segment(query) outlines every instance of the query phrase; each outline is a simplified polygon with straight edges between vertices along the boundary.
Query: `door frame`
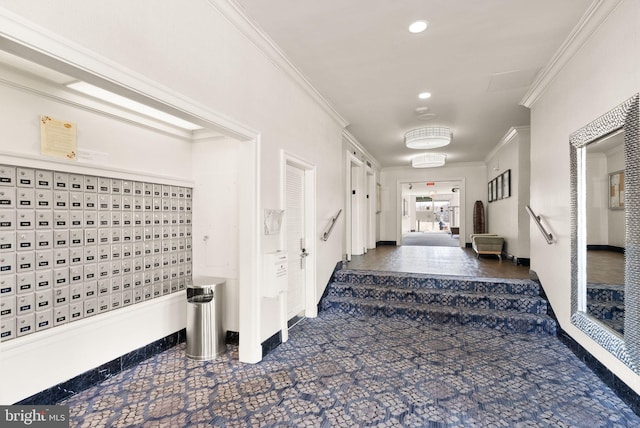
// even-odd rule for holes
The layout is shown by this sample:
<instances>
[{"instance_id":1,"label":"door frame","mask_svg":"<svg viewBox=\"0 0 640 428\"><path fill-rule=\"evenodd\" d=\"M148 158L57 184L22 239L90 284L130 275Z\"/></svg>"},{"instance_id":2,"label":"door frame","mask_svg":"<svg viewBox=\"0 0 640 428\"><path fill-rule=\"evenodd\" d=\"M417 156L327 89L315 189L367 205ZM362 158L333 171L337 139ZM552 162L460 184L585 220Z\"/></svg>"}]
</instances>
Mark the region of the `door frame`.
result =
<instances>
[{"instance_id":1,"label":"door frame","mask_svg":"<svg viewBox=\"0 0 640 428\"><path fill-rule=\"evenodd\" d=\"M306 259L305 278L305 295L304 316L310 318L315 318L317 315L317 303L316 299L317 295L316 279L317 263L317 241L316 237L317 233L316 220L316 166L310 163L296 155L281 149L280 174L280 205L283 210L286 208L286 166L291 165L304 171L304 195L305 227L304 236L306 248L309 255ZM289 257L289 250L286 246L286 228L280 235L280 248L284 248Z\"/></svg>"},{"instance_id":2,"label":"door frame","mask_svg":"<svg viewBox=\"0 0 640 428\"><path fill-rule=\"evenodd\" d=\"M345 177L345 238L346 258L349 262L354 252L354 245L360 244L363 248L366 247L364 240L364 230L365 218L362 217L362 208L363 204L361 198L364 193L363 191L364 171L363 173L364 162L356 157L351 151L346 150ZM359 173L357 189L353 189L352 181L354 167ZM353 190L357 191L354 205ZM358 238L354 244L354 233ZM355 254L363 254L364 250Z\"/></svg>"},{"instance_id":3,"label":"door frame","mask_svg":"<svg viewBox=\"0 0 640 428\"><path fill-rule=\"evenodd\" d=\"M402 246L402 188L403 184L415 183L417 181L431 181L435 182L442 181L458 181L460 184L460 237L466 236L466 195L465 186L466 184L465 177L441 178L437 179L433 178L419 178L398 180L396 184L396 242L398 246ZM460 247L464 248L466 245L465 239L460 239Z\"/></svg>"},{"instance_id":4,"label":"door frame","mask_svg":"<svg viewBox=\"0 0 640 428\"><path fill-rule=\"evenodd\" d=\"M365 169L366 201L366 218L367 224L365 236L365 251L368 249L372 249L376 248L376 217L377 195L377 187L376 174L373 168L368 164Z\"/></svg>"}]
</instances>

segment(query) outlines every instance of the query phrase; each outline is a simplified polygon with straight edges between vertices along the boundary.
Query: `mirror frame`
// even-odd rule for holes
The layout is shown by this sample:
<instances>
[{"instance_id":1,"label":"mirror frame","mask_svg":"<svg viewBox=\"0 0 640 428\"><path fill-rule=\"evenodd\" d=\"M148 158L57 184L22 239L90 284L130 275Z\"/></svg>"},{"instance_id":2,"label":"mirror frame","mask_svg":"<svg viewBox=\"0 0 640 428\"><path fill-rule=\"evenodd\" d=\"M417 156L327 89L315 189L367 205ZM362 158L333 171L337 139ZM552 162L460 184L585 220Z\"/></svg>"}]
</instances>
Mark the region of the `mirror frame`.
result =
<instances>
[{"instance_id":1,"label":"mirror frame","mask_svg":"<svg viewBox=\"0 0 640 428\"><path fill-rule=\"evenodd\" d=\"M638 105L639 95L635 94L620 105L570 135L571 225L571 323L634 371L640 374L640 136L639 132L640 126ZM585 174L586 146L620 130L624 131L625 195L625 315L623 336L593 318L587 314L586 293L587 289L586 260L586 179Z\"/></svg>"}]
</instances>

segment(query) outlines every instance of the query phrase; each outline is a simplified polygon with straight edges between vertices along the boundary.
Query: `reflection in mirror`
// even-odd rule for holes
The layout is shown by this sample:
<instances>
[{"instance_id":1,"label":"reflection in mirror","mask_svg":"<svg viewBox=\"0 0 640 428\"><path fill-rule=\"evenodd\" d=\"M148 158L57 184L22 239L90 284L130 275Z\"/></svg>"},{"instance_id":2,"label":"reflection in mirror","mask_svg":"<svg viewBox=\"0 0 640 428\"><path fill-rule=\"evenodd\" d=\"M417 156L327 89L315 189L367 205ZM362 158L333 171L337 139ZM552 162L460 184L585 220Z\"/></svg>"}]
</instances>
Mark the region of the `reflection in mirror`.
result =
<instances>
[{"instance_id":1,"label":"reflection in mirror","mask_svg":"<svg viewBox=\"0 0 640 428\"><path fill-rule=\"evenodd\" d=\"M640 125L638 105L639 98L638 93L604 115L570 135L571 225L571 322L593 340L634 371L640 374Z\"/></svg>"},{"instance_id":2,"label":"reflection in mirror","mask_svg":"<svg viewBox=\"0 0 640 428\"><path fill-rule=\"evenodd\" d=\"M585 177L586 191L586 267L586 292L587 314L596 319L617 333L622 335L624 331L624 257L625 239L624 197L624 133L620 131L590 143L586 147Z\"/></svg>"}]
</instances>

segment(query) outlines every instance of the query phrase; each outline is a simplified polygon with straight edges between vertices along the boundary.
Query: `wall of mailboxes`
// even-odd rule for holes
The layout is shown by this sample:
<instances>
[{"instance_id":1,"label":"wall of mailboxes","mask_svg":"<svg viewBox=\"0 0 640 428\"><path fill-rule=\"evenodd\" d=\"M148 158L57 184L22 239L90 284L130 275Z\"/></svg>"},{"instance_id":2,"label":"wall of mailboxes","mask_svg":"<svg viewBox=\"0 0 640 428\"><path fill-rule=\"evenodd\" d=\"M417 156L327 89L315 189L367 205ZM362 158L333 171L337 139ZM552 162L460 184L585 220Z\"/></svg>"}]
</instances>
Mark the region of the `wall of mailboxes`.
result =
<instances>
[{"instance_id":1,"label":"wall of mailboxes","mask_svg":"<svg viewBox=\"0 0 640 428\"><path fill-rule=\"evenodd\" d=\"M4 165L0 165L0 341L5 341L139 303L185 289L192 276L192 188L147 182Z\"/></svg>"}]
</instances>

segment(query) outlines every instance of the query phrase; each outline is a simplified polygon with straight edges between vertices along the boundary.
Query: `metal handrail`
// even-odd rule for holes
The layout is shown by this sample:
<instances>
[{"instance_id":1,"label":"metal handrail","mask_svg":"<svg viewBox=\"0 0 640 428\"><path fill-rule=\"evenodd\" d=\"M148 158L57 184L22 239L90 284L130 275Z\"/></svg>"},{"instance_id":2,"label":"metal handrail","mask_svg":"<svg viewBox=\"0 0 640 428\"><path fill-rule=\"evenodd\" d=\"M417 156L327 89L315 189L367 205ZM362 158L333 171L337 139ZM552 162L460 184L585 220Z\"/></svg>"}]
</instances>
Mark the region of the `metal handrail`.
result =
<instances>
[{"instance_id":1,"label":"metal handrail","mask_svg":"<svg viewBox=\"0 0 640 428\"><path fill-rule=\"evenodd\" d=\"M325 231L321 237L322 241L327 241L336 222L342 211L342 209L340 209L336 215L331 219L331 223Z\"/></svg>"},{"instance_id":2,"label":"metal handrail","mask_svg":"<svg viewBox=\"0 0 640 428\"><path fill-rule=\"evenodd\" d=\"M540 231L543 235L547 243L548 244L552 244L553 240L553 235L550 233L546 231L546 230L540 221L540 216L537 216L532 210L529 205L526 205L526 209L529 214L534 220L535 223L538 227Z\"/></svg>"}]
</instances>

